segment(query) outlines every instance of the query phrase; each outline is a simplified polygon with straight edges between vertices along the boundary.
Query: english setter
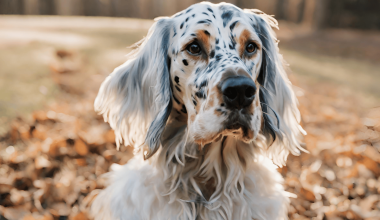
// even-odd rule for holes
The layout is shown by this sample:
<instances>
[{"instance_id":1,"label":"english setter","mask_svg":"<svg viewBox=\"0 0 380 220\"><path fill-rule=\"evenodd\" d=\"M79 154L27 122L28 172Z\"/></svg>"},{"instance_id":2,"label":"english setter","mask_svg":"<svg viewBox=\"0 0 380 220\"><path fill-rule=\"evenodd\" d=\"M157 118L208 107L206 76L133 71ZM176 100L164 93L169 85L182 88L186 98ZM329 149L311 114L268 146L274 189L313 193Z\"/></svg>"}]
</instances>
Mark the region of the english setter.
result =
<instances>
[{"instance_id":1,"label":"english setter","mask_svg":"<svg viewBox=\"0 0 380 220\"><path fill-rule=\"evenodd\" d=\"M284 68L283 57L279 54L276 37L272 29L279 25L275 19L258 10L244 10L227 3L214 4L202 2L172 16L157 19L145 38L137 43L137 49L130 54L128 61L115 69L102 84L95 102L95 108L115 131L117 143L134 146L135 156L126 165L114 167L112 172L108 173L109 186L97 196L92 206L96 219L143 220L228 220L268 220L287 219L288 195L283 189L281 176L275 168L284 165L290 151L295 156L302 150L299 139L304 132L299 124L300 118L297 102Z\"/></svg>"}]
</instances>

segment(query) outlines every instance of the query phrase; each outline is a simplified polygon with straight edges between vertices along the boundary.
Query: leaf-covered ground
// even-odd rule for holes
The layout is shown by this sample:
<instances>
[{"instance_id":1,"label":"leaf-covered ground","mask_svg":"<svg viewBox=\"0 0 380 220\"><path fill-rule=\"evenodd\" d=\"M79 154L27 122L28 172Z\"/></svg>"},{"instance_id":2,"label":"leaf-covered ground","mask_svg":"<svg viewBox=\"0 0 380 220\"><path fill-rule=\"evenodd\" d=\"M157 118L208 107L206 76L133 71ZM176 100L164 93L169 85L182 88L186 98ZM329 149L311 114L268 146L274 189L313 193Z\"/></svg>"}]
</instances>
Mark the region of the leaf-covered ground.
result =
<instances>
[{"instance_id":1,"label":"leaf-covered ground","mask_svg":"<svg viewBox=\"0 0 380 220\"><path fill-rule=\"evenodd\" d=\"M92 199L105 184L99 176L109 170L110 165L114 163L125 164L132 156L132 148L124 147L117 151L115 145L113 132L93 110L93 101L100 83L108 73L89 61L92 54L85 50L54 48L49 54L49 58L45 65L49 72L49 78L59 92L42 110L32 112L30 117L22 116L12 120L11 124L0 138L0 219L19 220L37 220L66 219L81 220L92 219L88 212ZM290 156L285 167L279 169L284 178L285 189L298 197L291 199L289 218L297 220L306 219L323 219L334 220L357 219L375 220L380 218L380 108L367 108L369 102L352 87L345 87L338 83L323 81L301 74L291 74L290 78L295 86L294 89L299 100L303 126L308 133L304 140L305 147L310 153L303 153L299 156ZM303 56L292 54L292 51L286 51L290 58L298 60ZM306 68L300 64L293 64L301 71ZM292 47L292 42L285 43L286 48Z\"/></svg>"}]
</instances>

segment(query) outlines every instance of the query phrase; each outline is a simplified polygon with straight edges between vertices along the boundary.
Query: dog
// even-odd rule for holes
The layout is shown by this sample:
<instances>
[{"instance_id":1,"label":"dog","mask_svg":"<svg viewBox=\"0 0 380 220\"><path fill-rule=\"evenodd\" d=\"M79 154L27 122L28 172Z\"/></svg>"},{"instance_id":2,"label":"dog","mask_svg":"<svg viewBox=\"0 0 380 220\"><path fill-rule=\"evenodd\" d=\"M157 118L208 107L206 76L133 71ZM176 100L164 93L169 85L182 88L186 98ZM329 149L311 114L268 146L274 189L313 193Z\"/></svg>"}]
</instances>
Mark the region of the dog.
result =
<instances>
[{"instance_id":1,"label":"dog","mask_svg":"<svg viewBox=\"0 0 380 220\"><path fill-rule=\"evenodd\" d=\"M278 166L284 165L289 153L297 155L303 150L300 139L305 132L300 125L300 116L296 98L285 70L286 66L278 48L278 43L272 28L278 28L278 23L274 18L258 10L241 9L229 3L214 4L204 2L194 5L170 17L157 18L145 38L136 44L136 49L130 53L126 62L114 70L102 83L94 105L96 110L114 130L118 145L134 146L134 156L125 166L115 165L106 176L109 185L97 195L91 208L96 219L141 220L273 220L288 219L289 193L285 192L282 184L283 178L277 171Z\"/></svg>"}]
</instances>

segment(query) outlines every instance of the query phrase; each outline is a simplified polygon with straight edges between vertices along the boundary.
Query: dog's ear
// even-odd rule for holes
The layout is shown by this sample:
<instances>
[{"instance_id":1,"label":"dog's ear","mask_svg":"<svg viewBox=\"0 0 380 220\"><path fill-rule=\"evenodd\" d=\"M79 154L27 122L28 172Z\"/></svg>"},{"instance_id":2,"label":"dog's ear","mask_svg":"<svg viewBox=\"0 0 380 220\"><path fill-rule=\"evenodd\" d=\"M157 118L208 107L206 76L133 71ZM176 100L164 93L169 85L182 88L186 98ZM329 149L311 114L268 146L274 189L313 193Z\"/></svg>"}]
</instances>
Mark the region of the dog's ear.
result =
<instances>
[{"instance_id":1,"label":"dog's ear","mask_svg":"<svg viewBox=\"0 0 380 220\"><path fill-rule=\"evenodd\" d=\"M285 164L289 151L294 155L298 155L303 149L300 144L300 138L301 134L307 134L300 125L300 114L297 106L298 102L291 87L291 83L288 78L284 67L285 63L278 49L278 41L272 28L278 28L278 24L275 18L255 9L251 10L244 9L247 14L248 12L251 19L252 25L257 32L263 45L263 54L260 72L257 79L261 86L259 95L262 107L264 123L263 128L263 133L269 141L267 152L275 164L280 166Z\"/></svg>"},{"instance_id":2,"label":"dog's ear","mask_svg":"<svg viewBox=\"0 0 380 220\"><path fill-rule=\"evenodd\" d=\"M118 148L120 143L137 147L143 147L144 154L144 158L147 159L153 155L158 149L160 145L160 138L172 109L172 103L171 98L172 94L170 76L170 59L168 55L169 39L172 22L170 18L161 18L151 27L146 37L137 44L138 48L128 55L129 60L114 70L105 80L101 86L94 105L97 112L103 115L105 121L109 122L110 126L114 129Z\"/></svg>"}]
</instances>

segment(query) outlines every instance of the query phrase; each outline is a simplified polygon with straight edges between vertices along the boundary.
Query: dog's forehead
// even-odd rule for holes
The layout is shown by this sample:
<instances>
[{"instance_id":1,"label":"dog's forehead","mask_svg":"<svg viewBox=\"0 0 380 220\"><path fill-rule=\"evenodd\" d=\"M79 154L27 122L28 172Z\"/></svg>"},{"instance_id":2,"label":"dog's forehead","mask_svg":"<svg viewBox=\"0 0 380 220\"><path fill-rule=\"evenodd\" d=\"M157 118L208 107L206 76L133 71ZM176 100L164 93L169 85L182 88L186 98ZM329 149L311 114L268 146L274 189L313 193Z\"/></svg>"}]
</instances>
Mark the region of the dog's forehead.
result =
<instances>
[{"instance_id":1,"label":"dog's forehead","mask_svg":"<svg viewBox=\"0 0 380 220\"><path fill-rule=\"evenodd\" d=\"M208 3L200 3L194 5L175 15L173 17L176 23L175 32L179 32L181 37L185 37L191 34L190 32L198 29L210 29L211 35L220 35L227 30L227 31L231 31L233 26L238 22L245 25L245 27L250 28L254 27L256 22L252 14L251 17L239 8L231 4L225 3L216 4Z\"/></svg>"}]
</instances>

